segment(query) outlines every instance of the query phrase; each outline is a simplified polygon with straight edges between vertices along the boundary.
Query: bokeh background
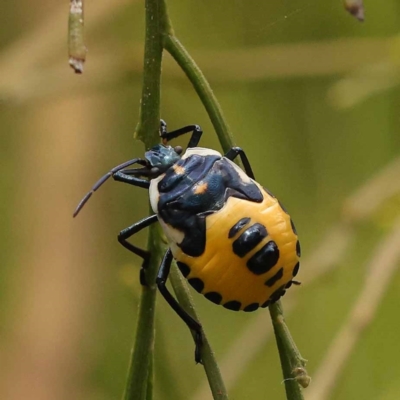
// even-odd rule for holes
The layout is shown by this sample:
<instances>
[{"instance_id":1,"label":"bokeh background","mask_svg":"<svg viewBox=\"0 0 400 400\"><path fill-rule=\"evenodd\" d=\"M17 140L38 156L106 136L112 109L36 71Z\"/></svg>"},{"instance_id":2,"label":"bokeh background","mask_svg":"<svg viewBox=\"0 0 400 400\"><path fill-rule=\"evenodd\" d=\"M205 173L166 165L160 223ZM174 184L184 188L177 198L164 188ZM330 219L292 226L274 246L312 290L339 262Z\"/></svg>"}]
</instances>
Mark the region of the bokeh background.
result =
<instances>
[{"instance_id":1,"label":"bokeh background","mask_svg":"<svg viewBox=\"0 0 400 400\"><path fill-rule=\"evenodd\" d=\"M301 239L303 259L299 277L303 284L290 290L283 300L287 321L314 380L304 394L307 400L399 399L400 391L399 303L400 299L400 149L400 6L397 0L366 2L366 22L360 23L344 11L341 1L295 0L281 2L188 0L169 2L170 15L177 34L207 76L238 142L248 153L258 180L280 198L292 215ZM86 1L86 43L90 51L83 76L74 75L67 63L67 32L68 2L18 0L2 4L0 18L1 245L0 260L0 398L6 400L26 399L39 400L71 399L104 400L120 398L123 391L137 315L139 261L116 242L117 232L148 213L146 191L110 182L97 193L75 221L71 214L79 199L102 174L115 164L143 154L143 145L133 139L140 101L144 22L143 0ZM284 388L268 311L251 314L229 312L193 293L199 314L217 356L232 399L284 399ZM194 366L192 338L174 313L160 298L157 305L155 400L205 400L211 398L201 366ZM172 129L196 122L204 127L204 147L220 148L207 115L189 82L167 54L163 66L162 115ZM136 240L144 245L145 233Z\"/></svg>"}]
</instances>

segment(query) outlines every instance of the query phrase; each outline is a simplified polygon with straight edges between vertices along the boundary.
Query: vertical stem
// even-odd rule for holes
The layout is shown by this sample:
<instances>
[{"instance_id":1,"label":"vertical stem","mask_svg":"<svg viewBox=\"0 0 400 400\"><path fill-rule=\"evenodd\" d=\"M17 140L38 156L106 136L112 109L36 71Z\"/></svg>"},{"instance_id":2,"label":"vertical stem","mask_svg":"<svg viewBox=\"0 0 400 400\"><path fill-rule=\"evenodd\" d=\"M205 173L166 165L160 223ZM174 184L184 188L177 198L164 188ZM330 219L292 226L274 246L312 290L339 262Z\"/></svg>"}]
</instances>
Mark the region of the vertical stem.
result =
<instances>
[{"instance_id":1,"label":"vertical stem","mask_svg":"<svg viewBox=\"0 0 400 400\"><path fill-rule=\"evenodd\" d=\"M124 396L124 400L151 400L152 396L153 368L153 356L155 332L155 309L156 295L157 291L154 283L156 274L161 258L161 251L158 245L158 227L154 225L150 227L149 240L149 250L152 255L146 277L148 285L142 287L142 291L140 301L135 341L133 348Z\"/></svg>"},{"instance_id":2,"label":"vertical stem","mask_svg":"<svg viewBox=\"0 0 400 400\"><path fill-rule=\"evenodd\" d=\"M151 255L150 265L146 272L147 286L142 287L135 341L131 357L127 383L124 395L124 400L151 400L152 396L153 368L153 357L155 330L154 326L156 293L156 287L154 283L161 257L161 252L159 236L159 231L155 226L151 226L148 241L148 249ZM161 75L162 49L161 31L163 24L161 20L159 0L146 0L145 5L146 26L144 59L143 82L139 121L135 135L138 139L142 140L147 148L159 142L160 100L160 87Z\"/></svg>"},{"instance_id":3,"label":"vertical stem","mask_svg":"<svg viewBox=\"0 0 400 400\"><path fill-rule=\"evenodd\" d=\"M302 358L286 324L284 318L281 302L279 301L269 306L269 309L273 325L283 373L287 399L292 400L304 400L300 385L305 388L309 385L311 378L308 376L305 368L306 360Z\"/></svg>"},{"instance_id":4,"label":"vertical stem","mask_svg":"<svg viewBox=\"0 0 400 400\"><path fill-rule=\"evenodd\" d=\"M160 1L156 0L146 0L145 4L146 14L146 25L143 75L143 81L139 123L136 129L136 133L135 137L144 142L147 149L159 142L160 101L161 67L163 46L162 48L162 30L164 25L160 9Z\"/></svg>"},{"instance_id":5,"label":"vertical stem","mask_svg":"<svg viewBox=\"0 0 400 400\"><path fill-rule=\"evenodd\" d=\"M164 47L169 52L185 73L190 81L193 85L205 108L212 122L224 152L227 152L230 148L234 146L234 139L229 127L225 119L221 108L207 80L198 66L177 38L171 34L166 34L164 37Z\"/></svg>"},{"instance_id":6,"label":"vertical stem","mask_svg":"<svg viewBox=\"0 0 400 400\"><path fill-rule=\"evenodd\" d=\"M223 379L214 354L206 336L203 331L203 343L201 353L203 365L205 370L212 394L213 394L213 399L224 400L228 400L228 396ZM195 310L193 301L186 280L175 265L173 265L170 274L170 280L177 298L181 306L194 318L198 321L199 320Z\"/></svg>"}]
</instances>

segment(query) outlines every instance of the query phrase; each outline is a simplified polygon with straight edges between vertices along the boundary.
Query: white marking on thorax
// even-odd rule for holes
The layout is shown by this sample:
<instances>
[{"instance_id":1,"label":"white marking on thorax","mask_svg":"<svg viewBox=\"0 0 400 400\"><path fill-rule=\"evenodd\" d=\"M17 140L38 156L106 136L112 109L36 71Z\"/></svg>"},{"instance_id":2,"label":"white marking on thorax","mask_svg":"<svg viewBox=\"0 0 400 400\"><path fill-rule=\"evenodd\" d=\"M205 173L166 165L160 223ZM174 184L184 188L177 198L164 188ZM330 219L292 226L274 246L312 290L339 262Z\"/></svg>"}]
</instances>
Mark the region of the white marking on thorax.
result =
<instances>
[{"instance_id":1,"label":"white marking on thorax","mask_svg":"<svg viewBox=\"0 0 400 400\"><path fill-rule=\"evenodd\" d=\"M181 159L185 159L193 155L207 156L208 155L215 155L221 157L222 157L221 153L218 152L218 151L206 148L199 147L196 147L192 148L188 148L185 152Z\"/></svg>"},{"instance_id":2,"label":"white marking on thorax","mask_svg":"<svg viewBox=\"0 0 400 400\"><path fill-rule=\"evenodd\" d=\"M158 189L158 183L164 178L165 174L163 174L158 177L150 181L149 194L150 203L154 213L158 214L158 204L160 196Z\"/></svg>"}]
</instances>

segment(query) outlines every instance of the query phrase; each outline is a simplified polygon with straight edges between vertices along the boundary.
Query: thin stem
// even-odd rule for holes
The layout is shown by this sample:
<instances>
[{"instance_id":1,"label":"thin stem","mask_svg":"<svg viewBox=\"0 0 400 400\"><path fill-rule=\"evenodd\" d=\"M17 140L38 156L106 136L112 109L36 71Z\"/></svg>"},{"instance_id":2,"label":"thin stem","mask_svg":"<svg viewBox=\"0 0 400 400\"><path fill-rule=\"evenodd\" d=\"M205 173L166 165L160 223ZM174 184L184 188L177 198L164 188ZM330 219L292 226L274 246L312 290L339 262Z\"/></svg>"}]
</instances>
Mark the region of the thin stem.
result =
<instances>
[{"instance_id":1,"label":"thin stem","mask_svg":"<svg viewBox=\"0 0 400 400\"><path fill-rule=\"evenodd\" d=\"M282 307L280 300L274 304L270 305L269 309L275 333L283 373L287 399L294 400L303 400L302 392L299 385L305 388L309 385L311 378L309 377L305 368L306 360L302 358L296 345L285 322Z\"/></svg>"},{"instance_id":2,"label":"thin stem","mask_svg":"<svg viewBox=\"0 0 400 400\"><path fill-rule=\"evenodd\" d=\"M156 286L154 285L155 277L161 258L161 251L156 239L159 235L157 227L153 225L150 227L149 238L149 250L152 255L146 277L148 285L142 287L134 347L131 356L129 371L124 396L124 400L151 400L153 376L153 357L155 330L154 326L156 293L157 293Z\"/></svg>"},{"instance_id":3,"label":"thin stem","mask_svg":"<svg viewBox=\"0 0 400 400\"><path fill-rule=\"evenodd\" d=\"M228 398L227 392L214 354L203 330L203 343L201 351L201 355L203 364L214 399L223 400L227 400ZM181 306L194 318L198 320L197 314L195 310L193 300L190 294L187 282L180 273L175 264L174 264L170 274L170 280L177 298Z\"/></svg>"},{"instance_id":4,"label":"thin stem","mask_svg":"<svg viewBox=\"0 0 400 400\"><path fill-rule=\"evenodd\" d=\"M161 257L161 251L159 230L153 226L150 230L148 241L148 248L151 255L150 265L146 272L146 280L148 284L142 288L135 342L131 358L126 388L124 395L124 400L151 400L152 396L153 368L153 355L155 331L154 324L155 315L156 287L154 283ZM161 75L162 49L161 31L163 24L161 18L159 0L146 0L145 4L146 26L144 60L143 83L139 122L136 131L136 136L145 143L145 147L150 147L159 141L160 101L160 87Z\"/></svg>"},{"instance_id":5,"label":"thin stem","mask_svg":"<svg viewBox=\"0 0 400 400\"><path fill-rule=\"evenodd\" d=\"M139 122L135 133L135 137L144 142L147 149L159 142L160 101L161 66L162 60L162 33L164 25L160 7L160 0L146 0L145 5L146 25L144 57L143 80Z\"/></svg>"},{"instance_id":6,"label":"thin stem","mask_svg":"<svg viewBox=\"0 0 400 400\"><path fill-rule=\"evenodd\" d=\"M176 37L169 33L164 36L164 47L172 56L185 73L190 81L193 85L205 108L211 120L224 152L226 152L235 145L233 136L225 119L221 108L208 82L200 69L187 51Z\"/></svg>"}]
</instances>

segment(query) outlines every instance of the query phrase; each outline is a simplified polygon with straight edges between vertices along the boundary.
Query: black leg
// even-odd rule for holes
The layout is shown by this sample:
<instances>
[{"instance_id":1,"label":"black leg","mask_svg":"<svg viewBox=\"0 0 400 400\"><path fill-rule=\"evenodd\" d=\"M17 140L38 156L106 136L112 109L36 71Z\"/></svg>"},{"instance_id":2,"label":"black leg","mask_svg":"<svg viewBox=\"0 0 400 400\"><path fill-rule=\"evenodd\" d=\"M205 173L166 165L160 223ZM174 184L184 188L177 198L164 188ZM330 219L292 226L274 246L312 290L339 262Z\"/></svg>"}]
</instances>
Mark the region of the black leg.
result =
<instances>
[{"instance_id":1,"label":"black leg","mask_svg":"<svg viewBox=\"0 0 400 400\"><path fill-rule=\"evenodd\" d=\"M150 183L148 180L135 177L127 174L127 173L131 172L128 170L124 171L124 170L114 173L112 176L115 181L126 183L139 187L148 189L150 185ZM136 170L132 170L130 171L134 171Z\"/></svg>"},{"instance_id":2,"label":"black leg","mask_svg":"<svg viewBox=\"0 0 400 400\"><path fill-rule=\"evenodd\" d=\"M233 161L238 155L239 155L243 164L245 172L250 178L255 179L254 174L250 165L250 163L244 151L239 147L232 147L225 155L225 157Z\"/></svg>"},{"instance_id":3,"label":"black leg","mask_svg":"<svg viewBox=\"0 0 400 400\"><path fill-rule=\"evenodd\" d=\"M166 133L166 125L163 120L161 123L161 138L165 139L167 142L182 135L192 132L192 135L189 141L188 148L195 147L197 146L199 142L203 132L199 125L189 125L174 131Z\"/></svg>"},{"instance_id":4,"label":"black leg","mask_svg":"<svg viewBox=\"0 0 400 400\"><path fill-rule=\"evenodd\" d=\"M168 277L170 270L172 259L172 253L170 249L168 249L164 256L164 257L160 266L156 281L158 288L162 295L168 303L186 324L189 328L194 333L195 347L195 363L201 363L202 329L201 325L183 309L177 301L168 290L166 286L166 281Z\"/></svg>"},{"instance_id":5,"label":"black leg","mask_svg":"<svg viewBox=\"0 0 400 400\"><path fill-rule=\"evenodd\" d=\"M150 255L148 251L135 246L128 241L129 238L141 230L147 227L153 223L157 221L157 215L155 214L139 221L124 229L119 233L118 237L118 241L127 249L143 259L142 266L140 272L140 281L143 286L147 285L145 278L144 271L148 266Z\"/></svg>"}]
</instances>

